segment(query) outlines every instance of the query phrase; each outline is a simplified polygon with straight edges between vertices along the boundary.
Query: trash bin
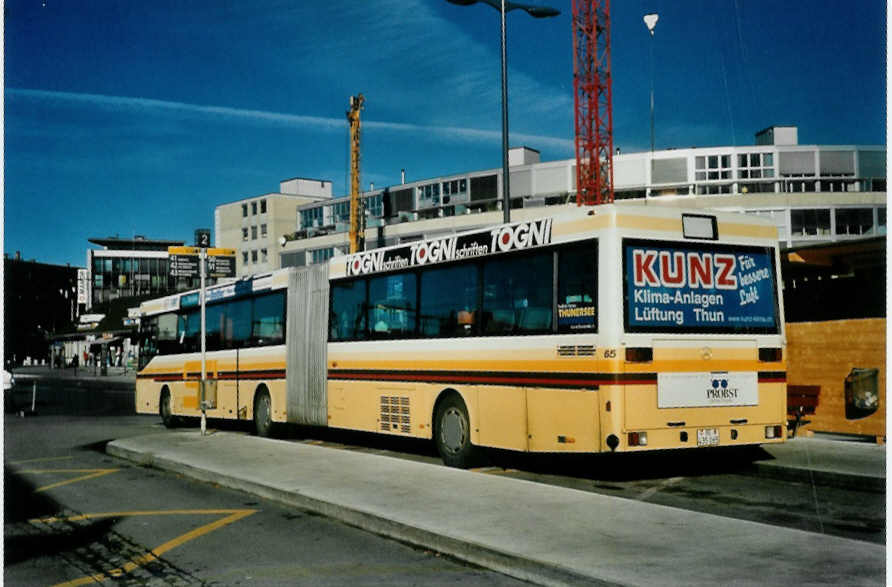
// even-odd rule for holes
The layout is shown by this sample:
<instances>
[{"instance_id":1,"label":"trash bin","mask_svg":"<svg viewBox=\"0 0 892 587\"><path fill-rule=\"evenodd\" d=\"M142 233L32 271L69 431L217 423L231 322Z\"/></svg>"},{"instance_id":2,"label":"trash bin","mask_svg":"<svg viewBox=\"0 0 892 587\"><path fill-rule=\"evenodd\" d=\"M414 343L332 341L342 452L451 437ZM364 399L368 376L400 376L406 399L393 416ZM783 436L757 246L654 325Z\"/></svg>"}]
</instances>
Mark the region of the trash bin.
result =
<instances>
[{"instance_id":1,"label":"trash bin","mask_svg":"<svg viewBox=\"0 0 892 587\"><path fill-rule=\"evenodd\" d=\"M878 388L878 368L853 368L845 380L845 405L846 419L858 419L866 417L877 411L879 405Z\"/></svg>"}]
</instances>

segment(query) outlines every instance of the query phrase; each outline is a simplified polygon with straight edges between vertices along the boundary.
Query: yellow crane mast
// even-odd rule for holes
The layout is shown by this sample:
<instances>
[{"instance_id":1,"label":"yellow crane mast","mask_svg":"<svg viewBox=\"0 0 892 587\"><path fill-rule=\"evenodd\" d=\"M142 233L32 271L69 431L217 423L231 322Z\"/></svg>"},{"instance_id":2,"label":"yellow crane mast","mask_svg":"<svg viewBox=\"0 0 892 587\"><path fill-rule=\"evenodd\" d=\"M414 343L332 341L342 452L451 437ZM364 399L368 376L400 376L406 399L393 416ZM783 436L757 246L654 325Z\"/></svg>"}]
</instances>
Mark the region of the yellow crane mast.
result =
<instances>
[{"instance_id":1,"label":"yellow crane mast","mask_svg":"<svg viewBox=\"0 0 892 587\"><path fill-rule=\"evenodd\" d=\"M356 96L351 96L349 104L350 108L346 114L349 124L350 154L351 167L350 184L350 251L351 255L364 249L364 216L360 194L360 113L365 100L361 93Z\"/></svg>"}]
</instances>

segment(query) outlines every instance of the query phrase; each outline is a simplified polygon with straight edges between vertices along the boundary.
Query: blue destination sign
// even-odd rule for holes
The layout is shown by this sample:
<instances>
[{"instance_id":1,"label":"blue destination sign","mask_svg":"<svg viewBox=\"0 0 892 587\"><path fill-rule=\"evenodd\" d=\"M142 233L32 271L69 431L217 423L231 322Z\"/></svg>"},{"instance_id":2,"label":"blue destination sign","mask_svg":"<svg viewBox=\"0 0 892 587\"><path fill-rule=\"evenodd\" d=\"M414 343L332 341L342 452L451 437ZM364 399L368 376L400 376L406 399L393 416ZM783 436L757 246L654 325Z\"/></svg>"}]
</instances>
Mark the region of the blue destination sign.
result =
<instances>
[{"instance_id":1,"label":"blue destination sign","mask_svg":"<svg viewBox=\"0 0 892 587\"><path fill-rule=\"evenodd\" d=\"M679 330L699 332L778 332L778 307L775 278L773 249L754 247L734 247L718 245L693 245L647 241L625 241L623 250L626 288L626 328L632 332L649 332Z\"/></svg>"}]
</instances>

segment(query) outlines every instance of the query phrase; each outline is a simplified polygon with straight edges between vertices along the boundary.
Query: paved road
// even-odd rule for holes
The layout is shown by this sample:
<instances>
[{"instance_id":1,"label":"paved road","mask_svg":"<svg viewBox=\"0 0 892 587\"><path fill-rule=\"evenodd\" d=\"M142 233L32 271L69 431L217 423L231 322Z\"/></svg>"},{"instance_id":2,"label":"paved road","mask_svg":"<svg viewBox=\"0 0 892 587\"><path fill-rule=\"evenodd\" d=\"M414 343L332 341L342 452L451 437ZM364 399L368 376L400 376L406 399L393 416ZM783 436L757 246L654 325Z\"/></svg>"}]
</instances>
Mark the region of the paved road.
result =
<instances>
[{"instance_id":1,"label":"paved road","mask_svg":"<svg viewBox=\"0 0 892 587\"><path fill-rule=\"evenodd\" d=\"M518 585L522 583L491 571L478 569L299 510L152 469L134 466L104 454L104 445L111 439L162 431L155 417L120 416L108 417L39 416L24 418L5 416L5 583L11 585L82 583L111 578L121 584L190 584L419 585L471 584L480 585Z\"/></svg>"}]
</instances>

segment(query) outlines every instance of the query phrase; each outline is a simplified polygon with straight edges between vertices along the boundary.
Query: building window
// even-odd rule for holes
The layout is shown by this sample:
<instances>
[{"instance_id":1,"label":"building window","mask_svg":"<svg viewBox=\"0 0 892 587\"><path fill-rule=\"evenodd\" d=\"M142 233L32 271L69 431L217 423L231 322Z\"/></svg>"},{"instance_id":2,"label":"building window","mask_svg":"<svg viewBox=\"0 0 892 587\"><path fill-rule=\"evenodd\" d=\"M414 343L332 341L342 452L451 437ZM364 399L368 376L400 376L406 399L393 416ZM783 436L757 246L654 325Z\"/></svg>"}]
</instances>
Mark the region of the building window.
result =
<instances>
[{"instance_id":1,"label":"building window","mask_svg":"<svg viewBox=\"0 0 892 587\"><path fill-rule=\"evenodd\" d=\"M316 207L314 208L306 209L300 211L300 215L301 229L305 230L317 226L322 226L323 214L323 207Z\"/></svg>"},{"instance_id":2,"label":"building window","mask_svg":"<svg viewBox=\"0 0 892 587\"><path fill-rule=\"evenodd\" d=\"M248 253L247 251L243 251L242 254L243 264L247 264L248 262Z\"/></svg>"},{"instance_id":3,"label":"building window","mask_svg":"<svg viewBox=\"0 0 892 587\"><path fill-rule=\"evenodd\" d=\"M316 264L325 262L334 256L334 248L326 248L324 249L319 249L310 251L311 255L310 262L312 264Z\"/></svg>"},{"instance_id":4,"label":"building window","mask_svg":"<svg viewBox=\"0 0 892 587\"><path fill-rule=\"evenodd\" d=\"M252 226L251 229L251 238L252 240L256 240L257 238L257 226Z\"/></svg>"},{"instance_id":5,"label":"building window","mask_svg":"<svg viewBox=\"0 0 892 587\"><path fill-rule=\"evenodd\" d=\"M869 208L839 208L835 210L836 230L836 235L866 235L874 233L873 220L873 209Z\"/></svg>"},{"instance_id":6,"label":"building window","mask_svg":"<svg viewBox=\"0 0 892 587\"><path fill-rule=\"evenodd\" d=\"M242 230L243 241L247 241L248 239L248 229L247 227L243 227Z\"/></svg>"},{"instance_id":7,"label":"building window","mask_svg":"<svg viewBox=\"0 0 892 587\"><path fill-rule=\"evenodd\" d=\"M696 193L700 195L731 194L731 184L705 184L705 185L696 185Z\"/></svg>"},{"instance_id":8,"label":"building window","mask_svg":"<svg viewBox=\"0 0 892 587\"><path fill-rule=\"evenodd\" d=\"M770 179L775 177L774 162L772 153L751 153L747 154L738 154L738 178L743 179Z\"/></svg>"},{"instance_id":9,"label":"building window","mask_svg":"<svg viewBox=\"0 0 892 587\"><path fill-rule=\"evenodd\" d=\"M252 250L251 253L251 257L252 263L257 263L258 261L258 251L256 250Z\"/></svg>"},{"instance_id":10,"label":"building window","mask_svg":"<svg viewBox=\"0 0 892 587\"><path fill-rule=\"evenodd\" d=\"M248 208L247 204L242 204L242 213L243 217L247 217L248 215Z\"/></svg>"},{"instance_id":11,"label":"building window","mask_svg":"<svg viewBox=\"0 0 892 587\"><path fill-rule=\"evenodd\" d=\"M262 248L261 251L261 262L266 263L268 260L268 252L267 248Z\"/></svg>"},{"instance_id":12,"label":"building window","mask_svg":"<svg viewBox=\"0 0 892 587\"><path fill-rule=\"evenodd\" d=\"M267 235L267 224L261 224L261 237L266 237Z\"/></svg>"},{"instance_id":13,"label":"building window","mask_svg":"<svg viewBox=\"0 0 892 587\"><path fill-rule=\"evenodd\" d=\"M370 196L365 199L365 207L371 217L381 217L383 212L382 207L382 194L375 194L377 195Z\"/></svg>"},{"instance_id":14,"label":"building window","mask_svg":"<svg viewBox=\"0 0 892 587\"><path fill-rule=\"evenodd\" d=\"M267 212L267 203L265 199L260 201L260 213L263 214Z\"/></svg>"},{"instance_id":15,"label":"building window","mask_svg":"<svg viewBox=\"0 0 892 587\"><path fill-rule=\"evenodd\" d=\"M257 202L252 202L251 205L251 211L252 215L256 215L257 213Z\"/></svg>"},{"instance_id":16,"label":"building window","mask_svg":"<svg viewBox=\"0 0 892 587\"><path fill-rule=\"evenodd\" d=\"M827 235L830 234L830 209L794 209L790 211L791 225L791 237Z\"/></svg>"},{"instance_id":17,"label":"building window","mask_svg":"<svg viewBox=\"0 0 892 587\"><path fill-rule=\"evenodd\" d=\"M697 156L695 159L695 181L711 181L731 179L732 175L731 166L731 155L711 155L709 156Z\"/></svg>"},{"instance_id":18,"label":"building window","mask_svg":"<svg viewBox=\"0 0 892 587\"><path fill-rule=\"evenodd\" d=\"M332 205L332 210L335 223L349 223L350 219L350 201L342 201L344 202L339 202Z\"/></svg>"}]
</instances>

